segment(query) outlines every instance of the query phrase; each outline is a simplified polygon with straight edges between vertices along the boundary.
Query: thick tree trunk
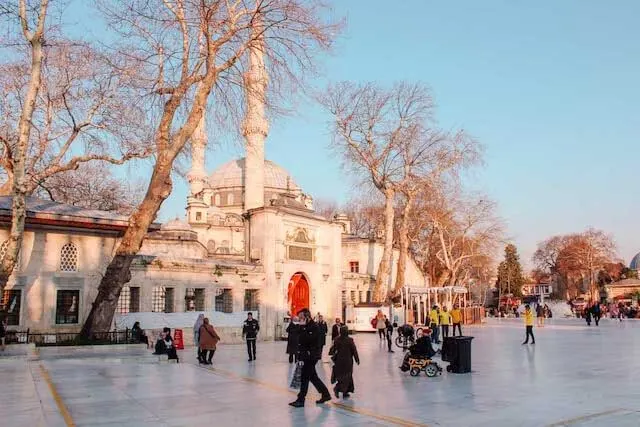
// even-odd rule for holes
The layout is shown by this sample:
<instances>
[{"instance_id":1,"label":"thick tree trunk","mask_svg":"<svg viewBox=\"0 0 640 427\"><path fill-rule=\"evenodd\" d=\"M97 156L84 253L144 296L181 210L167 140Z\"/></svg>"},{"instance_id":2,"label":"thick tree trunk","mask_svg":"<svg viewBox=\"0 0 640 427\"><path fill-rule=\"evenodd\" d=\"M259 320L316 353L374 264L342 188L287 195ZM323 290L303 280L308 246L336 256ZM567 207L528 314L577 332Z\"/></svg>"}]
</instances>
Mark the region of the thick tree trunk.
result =
<instances>
[{"instance_id":1,"label":"thick tree trunk","mask_svg":"<svg viewBox=\"0 0 640 427\"><path fill-rule=\"evenodd\" d=\"M173 163L173 159L163 156L159 156L145 197L130 219L130 225L125 232L113 258L106 270L98 289L98 294L94 302L90 313L85 322L80 335L86 339L91 339L95 333L109 331L113 318L122 287L129 282L131 276L130 267L133 260L142 245L145 236L149 227L155 219L161 205L170 194L172 189L171 171Z\"/></svg>"},{"instance_id":2,"label":"thick tree trunk","mask_svg":"<svg viewBox=\"0 0 640 427\"><path fill-rule=\"evenodd\" d=\"M410 212L411 212L413 201L413 194L407 194L405 204L403 208L401 223L399 229L399 256L397 264L397 271L394 294L398 294L401 289L405 286L405 280L409 249L409 238L408 233Z\"/></svg>"},{"instance_id":3,"label":"thick tree trunk","mask_svg":"<svg viewBox=\"0 0 640 427\"><path fill-rule=\"evenodd\" d=\"M4 257L0 262L0 297L16 265L22 244L26 214L26 195L25 168L27 151L30 137L31 123L38 93L41 86L42 72L42 61L43 55L42 46L45 16L47 12L48 0L42 0L36 30L32 33L28 28L28 23L26 7L26 3L20 1L20 15L24 36L31 46L31 72L29 85L18 124L18 139L15 151L12 155L13 159L12 208L12 220L7 249Z\"/></svg>"},{"instance_id":4,"label":"thick tree trunk","mask_svg":"<svg viewBox=\"0 0 640 427\"><path fill-rule=\"evenodd\" d=\"M388 284L393 251L393 243L394 203L395 192L393 188L388 188L384 190L385 200L384 227L385 225L384 246L383 253L378 270L374 290L374 301L379 302L385 301L387 297Z\"/></svg>"}]
</instances>

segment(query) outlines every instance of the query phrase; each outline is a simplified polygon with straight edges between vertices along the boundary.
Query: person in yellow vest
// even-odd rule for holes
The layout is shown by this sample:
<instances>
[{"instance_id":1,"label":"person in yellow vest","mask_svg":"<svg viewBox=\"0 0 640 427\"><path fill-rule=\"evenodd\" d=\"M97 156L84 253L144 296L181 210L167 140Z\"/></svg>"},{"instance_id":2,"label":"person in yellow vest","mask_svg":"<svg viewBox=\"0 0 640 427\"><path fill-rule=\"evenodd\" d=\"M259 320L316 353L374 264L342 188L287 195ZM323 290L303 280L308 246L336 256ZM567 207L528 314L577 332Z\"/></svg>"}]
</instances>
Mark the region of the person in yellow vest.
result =
<instances>
[{"instance_id":1,"label":"person in yellow vest","mask_svg":"<svg viewBox=\"0 0 640 427\"><path fill-rule=\"evenodd\" d=\"M534 314L531 309L529 305L525 305L525 309L524 318L526 330L526 338L522 345L528 344L530 336L532 341L531 344L535 344L535 338L533 334Z\"/></svg>"},{"instance_id":2,"label":"person in yellow vest","mask_svg":"<svg viewBox=\"0 0 640 427\"><path fill-rule=\"evenodd\" d=\"M432 331L433 338L433 342L437 344L440 342L439 339L439 317L438 308L435 304L429 314L430 323L430 327L433 332Z\"/></svg>"},{"instance_id":3,"label":"person in yellow vest","mask_svg":"<svg viewBox=\"0 0 640 427\"><path fill-rule=\"evenodd\" d=\"M453 330L452 335L456 337L456 328L457 326L459 332L459 336L462 336L461 328L462 314L461 310L460 310L458 305L456 304L450 313L453 326Z\"/></svg>"},{"instance_id":4,"label":"person in yellow vest","mask_svg":"<svg viewBox=\"0 0 640 427\"><path fill-rule=\"evenodd\" d=\"M451 322L451 314L447 311L447 307L443 305L443 309L441 313L440 311L440 323L442 331L442 335L443 339L449 336L449 326Z\"/></svg>"}]
</instances>

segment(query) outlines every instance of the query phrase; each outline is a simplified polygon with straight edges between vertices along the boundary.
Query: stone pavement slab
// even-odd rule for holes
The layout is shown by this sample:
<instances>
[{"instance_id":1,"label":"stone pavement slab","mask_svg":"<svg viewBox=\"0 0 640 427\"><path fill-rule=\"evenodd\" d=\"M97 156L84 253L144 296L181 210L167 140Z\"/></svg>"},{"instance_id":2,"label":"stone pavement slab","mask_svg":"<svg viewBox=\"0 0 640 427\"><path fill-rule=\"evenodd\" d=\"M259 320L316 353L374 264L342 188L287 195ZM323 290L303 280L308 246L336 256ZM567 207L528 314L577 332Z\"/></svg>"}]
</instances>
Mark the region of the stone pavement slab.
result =
<instances>
[{"instance_id":1,"label":"stone pavement slab","mask_svg":"<svg viewBox=\"0 0 640 427\"><path fill-rule=\"evenodd\" d=\"M588 328L579 322L555 320L543 328L535 328L536 345L521 346L525 331L521 321L490 321L489 325L464 329L466 333L475 337L472 346L472 373L460 375L445 372L437 378L411 377L398 369L403 355L399 349L390 355L374 334L355 335L362 363L354 369L356 393L348 400L335 400L331 405L317 406L312 402L318 397L312 386L305 409L290 408L287 403L296 397L288 385L293 368L287 361L284 342L258 343L258 360L248 364L244 345L220 345L211 368L197 366L193 349L182 351L180 364L140 363L149 356L134 350L61 358L59 354L41 361L76 426L130 426L134 425L177 426L291 426L314 425L341 426L415 426L419 425L438 426L635 426L640 425L640 371L636 368L640 355L640 323L604 321L599 328ZM7 426L23 426L20 416L35 416L39 401L37 362L0 360L0 382L18 384L17 389L3 397L0 415ZM54 418L51 411L57 407L50 403L40 405L41 418L28 425L65 425L61 417ZM6 419L5 403L19 402L24 411ZM330 363L321 363L317 371L326 382L330 375Z\"/></svg>"}]
</instances>

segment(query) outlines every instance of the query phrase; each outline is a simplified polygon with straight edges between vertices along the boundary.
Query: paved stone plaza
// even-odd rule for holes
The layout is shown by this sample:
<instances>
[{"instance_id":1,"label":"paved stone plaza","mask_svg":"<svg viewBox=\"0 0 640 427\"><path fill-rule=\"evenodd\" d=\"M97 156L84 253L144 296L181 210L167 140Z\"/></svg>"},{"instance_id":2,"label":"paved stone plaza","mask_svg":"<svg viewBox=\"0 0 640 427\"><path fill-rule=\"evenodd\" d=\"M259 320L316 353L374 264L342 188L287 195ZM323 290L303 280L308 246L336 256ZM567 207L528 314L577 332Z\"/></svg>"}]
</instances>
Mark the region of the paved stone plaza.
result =
<instances>
[{"instance_id":1,"label":"paved stone plaza","mask_svg":"<svg viewBox=\"0 0 640 427\"><path fill-rule=\"evenodd\" d=\"M466 329L473 337L473 373L462 375L444 373L438 378L412 377L398 370L403 352L389 355L372 333L355 336L363 364L355 370L356 392L351 398L320 407L315 405L315 390L311 392L305 409L293 409L286 405L296 396L288 387L291 366L286 362L285 343L258 343L258 362L248 364L243 345L220 346L212 370L196 366L192 351L183 351L181 364L161 362L140 347L117 347L108 355L105 348L73 350L62 348L44 348L30 354L7 356L0 357L0 380L3 386L0 402L0 418L3 426L210 426L291 426L314 425L347 426L399 425L460 426L553 426L568 425L591 426L636 426L640 424L640 373L636 365L640 357L640 324L605 320L600 328L589 328L576 321L556 320L554 324L535 329L537 345L520 346L524 329L519 321L492 321L489 325ZM331 365L323 363L320 375L328 379Z\"/></svg>"}]
</instances>

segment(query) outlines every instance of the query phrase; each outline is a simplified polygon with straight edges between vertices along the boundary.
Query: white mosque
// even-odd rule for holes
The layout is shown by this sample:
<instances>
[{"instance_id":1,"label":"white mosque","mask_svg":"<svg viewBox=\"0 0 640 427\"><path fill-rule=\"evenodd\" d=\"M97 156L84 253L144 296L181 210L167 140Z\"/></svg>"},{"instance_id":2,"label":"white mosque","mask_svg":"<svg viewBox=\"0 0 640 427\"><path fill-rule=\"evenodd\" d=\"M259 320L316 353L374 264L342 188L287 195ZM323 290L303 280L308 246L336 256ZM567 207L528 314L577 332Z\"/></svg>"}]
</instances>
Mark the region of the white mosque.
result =
<instances>
[{"instance_id":1,"label":"white mosque","mask_svg":"<svg viewBox=\"0 0 640 427\"><path fill-rule=\"evenodd\" d=\"M203 119L192 138L192 163L188 178L191 190L186 205L186 218L152 226L132 267L132 278L120 295L114 327L131 326L134 321L141 321L143 328L190 327L198 313L206 313L227 337L236 337L247 311L256 312L261 323L261 339L272 339L279 336L288 315L305 306L330 318L345 316L347 306L370 302L375 277L382 254L382 243L374 239L363 239L350 234L350 220L342 214L328 219L314 212L312 197L306 194L285 169L264 158L264 144L269 130L262 105L256 97L249 96L243 132L246 140L245 158L231 160L210 174L205 171L206 133ZM73 332L79 330L97 293L99 282L128 223L128 217L30 198L24 240L19 263L0 302L10 328L35 332ZM0 242L5 242L10 232L11 197L0 197ZM252 55L247 81L259 90L265 79L260 57ZM416 288L427 286L425 276L410 259L406 275L406 285ZM389 284L395 283L395 261ZM4 254L6 245L1 244L0 257Z\"/></svg>"}]
</instances>

